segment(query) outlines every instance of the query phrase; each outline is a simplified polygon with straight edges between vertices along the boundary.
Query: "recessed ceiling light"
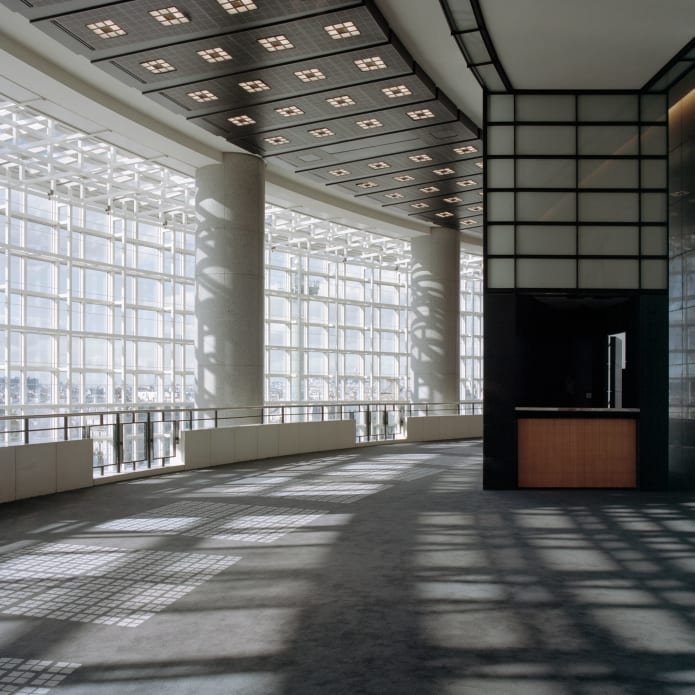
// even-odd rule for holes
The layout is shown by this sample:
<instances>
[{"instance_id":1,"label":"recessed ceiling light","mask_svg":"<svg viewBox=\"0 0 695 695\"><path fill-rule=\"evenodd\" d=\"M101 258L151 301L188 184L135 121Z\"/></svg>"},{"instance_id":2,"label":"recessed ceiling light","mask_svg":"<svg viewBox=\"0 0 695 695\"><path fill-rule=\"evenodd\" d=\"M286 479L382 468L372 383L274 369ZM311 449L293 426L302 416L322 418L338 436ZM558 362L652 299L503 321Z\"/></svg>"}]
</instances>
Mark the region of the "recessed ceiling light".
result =
<instances>
[{"instance_id":1,"label":"recessed ceiling light","mask_svg":"<svg viewBox=\"0 0 695 695\"><path fill-rule=\"evenodd\" d=\"M413 179L415 178L409 175L401 175L397 176L393 176L394 180L401 182L406 182L411 181L415 180Z\"/></svg>"},{"instance_id":2,"label":"recessed ceiling light","mask_svg":"<svg viewBox=\"0 0 695 695\"><path fill-rule=\"evenodd\" d=\"M270 137L264 138L264 141L272 145L279 145L288 144L290 141L283 136L274 136Z\"/></svg>"},{"instance_id":3,"label":"recessed ceiling light","mask_svg":"<svg viewBox=\"0 0 695 695\"><path fill-rule=\"evenodd\" d=\"M238 83L241 88L250 93L253 93L270 90L270 87L264 82L260 80L254 80Z\"/></svg>"},{"instance_id":4,"label":"recessed ceiling light","mask_svg":"<svg viewBox=\"0 0 695 695\"><path fill-rule=\"evenodd\" d=\"M465 225L468 226L477 224L478 222L477 220L469 219L465 219L461 221L461 225Z\"/></svg>"},{"instance_id":5,"label":"recessed ceiling light","mask_svg":"<svg viewBox=\"0 0 695 695\"><path fill-rule=\"evenodd\" d=\"M392 193L385 194L385 197L391 199L399 199L404 197L401 193L394 192Z\"/></svg>"},{"instance_id":6,"label":"recessed ceiling light","mask_svg":"<svg viewBox=\"0 0 695 695\"><path fill-rule=\"evenodd\" d=\"M238 14L257 9L257 7L252 0L217 0L221 7L230 14Z\"/></svg>"},{"instance_id":7,"label":"recessed ceiling light","mask_svg":"<svg viewBox=\"0 0 695 695\"><path fill-rule=\"evenodd\" d=\"M345 21L347 22L339 23L334 25L324 26L324 30L334 39L338 39L347 38L360 35L360 32L354 23L350 21Z\"/></svg>"},{"instance_id":8,"label":"recessed ceiling light","mask_svg":"<svg viewBox=\"0 0 695 695\"><path fill-rule=\"evenodd\" d=\"M169 26L187 23L191 20L175 6L168 7L150 11L149 14L164 26Z\"/></svg>"},{"instance_id":9,"label":"recessed ceiling light","mask_svg":"<svg viewBox=\"0 0 695 695\"><path fill-rule=\"evenodd\" d=\"M362 59L358 59L353 61L357 68L364 72L369 71L383 69L387 67L386 63L378 56L373 56L373 57Z\"/></svg>"},{"instance_id":10,"label":"recessed ceiling light","mask_svg":"<svg viewBox=\"0 0 695 695\"><path fill-rule=\"evenodd\" d=\"M208 90L201 90L199 91L191 92L187 93L188 96L199 103L203 103L213 101L219 99L215 94Z\"/></svg>"},{"instance_id":11,"label":"recessed ceiling light","mask_svg":"<svg viewBox=\"0 0 695 695\"><path fill-rule=\"evenodd\" d=\"M109 18L98 22L87 24L86 28L90 30L101 38L106 39L122 36L127 34L127 32Z\"/></svg>"},{"instance_id":12,"label":"recessed ceiling light","mask_svg":"<svg viewBox=\"0 0 695 695\"><path fill-rule=\"evenodd\" d=\"M423 187L419 189L421 192L428 193L432 193L439 192L439 188L435 186L426 186L428 187Z\"/></svg>"},{"instance_id":13,"label":"recessed ceiling light","mask_svg":"<svg viewBox=\"0 0 695 695\"><path fill-rule=\"evenodd\" d=\"M422 109L419 110L407 112L407 115L413 120L422 120L432 118L436 115L429 109Z\"/></svg>"},{"instance_id":14,"label":"recessed ceiling light","mask_svg":"<svg viewBox=\"0 0 695 695\"><path fill-rule=\"evenodd\" d=\"M422 202L418 203L411 204L411 208L412 207L416 209L421 209L430 208L429 204Z\"/></svg>"},{"instance_id":15,"label":"recessed ceiling light","mask_svg":"<svg viewBox=\"0 0 695 695\"><path fill-rule=\"evenodd\" d=\"M342 96L327 98L326 102L337 108L339 108L355 104L355 101L348 95L342 95Z\"/></svg>"},{"instance_id":16,"label":"recessed ceiling light","mask_svg":"<svg viewBox=\"0 0 695 695\"><path fill-rule=\"evenodd\" d=\"M482 205L474 205L476 206L470 206L466 209L472 212L482 212L484 209Z\"/></svg>"},{"instance_id":17,"label":"recessed ceiling light","mask_svg":"<svg viewBox=\"0 0 695 695\"><path fill-rule=\"evenodd\" d=\"M476 181L472 180L461 180L456 182L459 186L463 187L467 187L471 186L476 185Z\"/></svg>"},{"instance_id":18,"label":"recessed ceiling light","mask_svg":"<svg viewBox=\"0 0 695 695\"><path fill-rule=\"evenodd\" d=\"M390 168L390 165L386 162L382 161L378 161L378 162L369 163L367 166L370 168L377 170L381 169Z\"/></svg>"},{"instance_id":19,"label":"recessed ceiling light","mask_svg":"<svg viewBox=\"0 0 695 695\"><path fill-rule=\"evenodd\" d=\"M484 164L482 160L480 161L475 162L475 163L476 166L482 169L484 166Z\"/></svg>"},{"instance_id":20,"label":"recessed ceiling light","mask_svg":"<svg viewBox=\"0 0 695 695\"><path fill-rule=\"evenodd\" d=\"M265 37L257 40L267 51L272 52L285 50L294 48L294 45L283 35L277 35L275 36Z\"/></svg>"},{"instance_id":21,"label":"recessed ceiling light","mask_svg":"<svg viewBox=\"0 0 695 695\"><path fill-rule=\"evenodd\" d=\"M227 51L220 47L214 47L216 48L205 49L197 51L198 55L209 63L216 63L231 60L232 56Z\"/></svg>"},{"instance_id":22,"label":"recessed ceiling light","mask_svg":"<svg viewBox=\"0 0 695 695\"><path fill-rule=\"evenodd\" d=\"M382 92L389 98L394 98L411 95L412 91L404 85L399 85L391 87L382 88Z\"/></svg>"},{"instance_id":23,"label":"recessed ceiling light","mask_svg":"<svg viewBox=\"0 0 695 695\"><path fill-rule=\"evenodd\" d=\"M468 146L464 146L453 148L453 150L456 154L463 155L477 153L478 151L474 146L470 145Z\"/></svg>"},{"instance_id":24,"label":"recessed ceiling light","mask_svg":"<svg viewBox=\"0 0 695 695\"><path fill-rule=\"evenodd\" d=\"M349 170L343 169L337 169L329 171L329 175L330 174L337 177L344 176L350 174Z\"/></svg>"},{"instance_id":25,"label":"recessed ceiling light","mask_svg":"<svg viewBox=\"0 0 695 695\"><path fill-rule=\"evenodd\" d=\"M335 135L334 131L333 131L328 128L321 128L317 129L309 130L308 132L315 137L321 138L322 137L326 137L330 136Z\"/></svg>"},{"instance_id":26,"label":"recessed ceiling light","mask_svg":"<svg viewBox=\"0 0 695 695\"><path fill-rule=\"evenodd\" d=\"M412 155L408 157L411 161L419 163L424 162L431 161L432 157L427 154L422 153L424 154Z\"/></svg>"},{"instance_id":27,"label":"recessed ceiling light","mask_svg":"<svg viewBox=\"0 0 695 695\"><path fill-rule=\"evenodd\" d=\"M276 108L275 111L280 115L284 117L290 117L304 114L303 110L296 106L289 106L287 107Z\"/></svg>"},{"instance_id":28,"label":"recessed ceiling light","mask_svg":"<svg viewBox=\"0 0 695 695\"><path fill-rule=\"evenodd\" d=\"M448 211L445 211L441 212L435 213L436 216L442 218L446 218L455 216L454 215L454 213Z\"/></svg>"},{"instance_id":29,"label":"recessed ceiling light","mask_svg":"<svg viewBox=\"0 0 695 695\"><path fill-rule=\"evenodd\" d=\"M384 125L377 119L366 119L368 120L358 121L356 123L360 128L367 129L381 127Z\"/></svg>"},{"instance_id":30,"label":"recessed ceiling light","mask_svg":"<svg viewBox=\"0 0 695 695\"><path fill-rule=\"evenodd\" d=\"M155 60L146 61L139 64L147 70L155 74L159 74L177 70L167 61L163 59L153 59Z\"/></svg>"},{"instance_id":31,"label":"recessed ceiling light","mask_svg":"<svg viewBox=\"0 0 695 695\"><path fill-rule=\"evenodd\" d=\"M256 123L256 121L247 115L242 115L238 116L229 117L227 120L233 124L239 126L251 125Z\"/></svg>"},{"instance_id":32,"label":"recessed ceiling light","mask_svg":"<svg viewBox=\"0 0 695 695\"><path fill-rule=\"evenodd\" d=\"M370 181L366 181L368 182L362 182L357 184L358 187L365 189L373 188L377 186L378 184L374 182Z\"/></svg>"},{"instance_id":33,"label":"recessed ceiling light","mask_svg":"<svg viewBox=\"0 0 695 695\"><path fill-rule=\"evenodd\" d=\"M314 69L310 69L299 71L294 72L295 76L299 78L302 82L310 82L319 80L326 79L326 76L318 69L312 68Z\"/></svg>"},{"instance_id":34,"label":"recessed ceiling light","mask_svg":"<svg viewBox=\"0 0 695 695\"><path fill-rule=\"evenodd\" d=\"M452 197L443 198L444 202L450 203L452 204L462 202L461 198L457 196L450 196Z\"/></svg>"},{"instance_id":35,"label":"recessed ceiling light","mask_svg":"<svg viewBox=\"0 0 695 695\"><path fill-rule=\"evenodd\" d=\"M434 173L441 176L455 173L455 170L447 167L446 168L442 168L433 170L433 174Z\"/></svg>"}]
</instances>

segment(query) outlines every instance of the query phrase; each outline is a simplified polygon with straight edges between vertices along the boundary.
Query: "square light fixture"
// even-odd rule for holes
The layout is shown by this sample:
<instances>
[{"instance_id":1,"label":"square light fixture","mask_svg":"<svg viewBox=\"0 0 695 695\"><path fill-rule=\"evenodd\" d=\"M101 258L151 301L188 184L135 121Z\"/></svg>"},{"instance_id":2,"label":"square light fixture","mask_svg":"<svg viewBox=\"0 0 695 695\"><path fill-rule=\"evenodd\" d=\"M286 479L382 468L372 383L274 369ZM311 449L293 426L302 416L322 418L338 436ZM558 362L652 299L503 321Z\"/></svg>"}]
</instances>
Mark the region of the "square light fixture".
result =
<instances>
[{"instance_id":1,"label":"square light fixture","mask_svg":"<svg viewBox=\"0 0 695 695\"><path fill-rule=\"evenodd\" d=\"M342 96L327 98L326 102L335 107L339 108L355 104L356 102L348 95L342 95Z\"/></svg>"},{"instance_id":2,"label":"square light fixture","mask_svg":"<svg viewBox=\"0 0 695 695\"><path fill-rule=\"evenodd\" d=\"M98 22L87 24L86 28L93 32L102 39L107 39L125 35L128 33L109 18Z\"/></svg>"},{"instance_id":3,"label":"square light fixture","mask_svg":"<svg viewBox=\"0 0 695 695\"><path fill-rule=\"evenodd\" d=\"M485 168L484 167L484 163L481 159L480 161L475 162L475 165L481 169Z\"/></svg>"},{"instance_id":4,"label":"square light fixture","mask_svg":"<svg viewBox=\"0 0 695 695\"><path fill-rule=\"evenodd\" d=\"M456 184L462 187L467 187L471 186L476 185L476 181L468 179L469 180L460 180L456 182Z\"/></svg>"},{"instance_id":5,"label":"square light fixture","mask_svg":"<svg viewBox=\"0 0 695 695\"><path fill-rule=\"evenodd\" d=\"M236 116L230 117L226 120L237 126L244 126L254 124L257 122L252 118L247 115Z\"/></svg>"},{"instance_id":6,"label":"square light fixture","mask_svg":"<svg viewBox=\"0 0 695 695\"><path fill-rule=\"evenodd\" d=\"M468 218L470 219L465 219L461 221L461 225L469 226L474 225L478 223L478 222L479 221Z\"/></svg>"},{"instance_id":7,"label":"square light fixture","mask_svg":"<svg viewBox=\"0 0 695 695\"><path fill-rule=\"evenodd\" d=\"M422 120L436 117L435 114L429 109L421 109L418 110L407 112L407 115L413 120Z\"/></svg>"},{"instance_id":8,"label":"square light fixture","mask_svg":"<svg viewBox=\"0 0 695 695\"><path fill-rule=\"evenodd\" d=\"M368 189L373 188L378 186L378 184L374 182L370 181L365 181L367 182L362 182L357 184L357 186L364 189Z\"/></svg>"},{"instance_id":9,"label":"square light fixture","mask_svg":"<svg viewBox=\"0 0 695 695\"><path fill-rule=\"evenodd\" d=\"M443 199L445 203L446 202L452 204L462 202L461 198L457 196L452 196Z\"/></svg>"},{"instance_id":10,"label":"square light fixture","mask_svg":"<svg viewBox=\"0 0 695 695\"><path fill-rule=\"evenodd\" d=\"M398 176L393 176L394 180L401 182L406 182L413 181L414 179L415 178L409 175L400 175Z\"/></svg>"},{"instance_id":11,"label":"square light fixture","mask_svg":"<svg viewBox=\"0 0 695 695\"><path fill-rule=\"evenodd\" d=\"M421 192L426 193L435 193L440 191L439 187L433 186L427 186L419 189Z\"/></svg>"},{"instance_id":12,"label":"square light fixture","mask_svg":"<svg viewBox=\"0 0 695 695\"><path fill-rule=\"evenodd\" d=\"M217 0L220 6L227 12L233 15L251 11L257 9L256 4L251 0Z\"/></svg>"},{"instance_id":13,"label":"square light fixture","mask_svg":"<svg viewBox=\"0 0 695 695\"><path fill-rule=\"evenodd\" d=\"M338 177L339 177L351 174L349 173L351 172L345 169L337 169L327 172L331 175Z\"/></svg>"},{"instance_id":14,"label":"square light fixture","mask_svg":"<svg viewBox=\"0 0 695 695\"><path fill-rule=\"evenodd\" d=\"M432 160L432 157L429 155L424 153L422 154L412 155L408 157L411 161L418 163L426 162Z\"/></svg>"},{"instance_id":15,"label":"square light fixture","mask_svg":"<svg viewBox=\"0 0 695 695\"><path fill-rule=\"evenodd\" d=\"M410 206L416 209L425 209L430 207L428 203L421 202L412 204Z\"/></svg>"},{"instance_id":16,"label":"square light fixture","mask_svg":"<svg viewBox=\"0 0 695 695\"><path fill-rule=\"evenodd\" d=\"M482 212L485 208L481 205L473 205L475 206L470 206L466 209L472 212Z\"/></svg>"},{"instance_id":17,"label":"square light fixture","mask_svg":"<svg viewBox=\"0 0 695 695\"><path fill-rule=\"evenodd\" d=\"M368 129L380 127L384 125L377 119L368 119L364 120L355 122L360 128L364 129Z\"/></svg>"},{"instance_id":18,"label":"square light fixture","mask_svg":"<svg viewBox=\"0 0 695 695\"><path fill-rule=\"evenodd\" d=\"M378 56L374 56L369 58L361 59L354 60L353 62L358 69L365 72L370 71L384 69L387 67L386 63Z\"/></svg>"},{"instance_id":19,"label":"square light fixture","mask_svg":"<svg viewBox=\"0 0 695 695\"><path fill-rule=\"evenodd\" d=\"M264 141L272 145L279 145L288 144L290 141L286 137L282 136L273 136L264 138Z\"/></svg>"},{"instance_id":20,"label":"square light fixture","mask_svg":"<svg viewBox=\"0 0 695 695\"><path fill-rule=\"evenodd\" d=\"M294 48L294 46L285 35L276 35L274 36L261 38L257 40L267 51L272 52L285 50Z\"/></svg>"},{"instance_id":21,"label":"square light fixture","mask_svg":"<svg viewBox=\"0 0 695 695\"><path fill-rule=\"evenodd\" d=\"M168 7L149 11L150 16L165 26L169 26L187 23L190 21L188 17L175 6L170 6Z\"/></svg>"},{"instance_id":22,"label":"square light fixture","mask_svg":"<svg viewBox=\"0 0 695 695\"><path fill-rule=\"evenodd\" d=\"M387 162L381 161L376 161L378 162L373 162L368 164L367 166L372 169L378 170L381 169L390 168L390 166Z\"/></svg>"},{"instance_id":23,"label":"square light fixture","mask_svg":"<svg viewBox=\"0 0 695 695\"><path fill-rule=\"evenodd\" d=\"M319 128L317 129L313 129L308 131L312 136L319 138L331 136L335 135L334 131L328 128Z\"/></svg>"},{"instance_id":24,"label":"square light fixture","mask_svg":"<svg viewBox=\"0 0 695 695\"><path fill-rule=\"evenodd\" d=\"M217 95L208 90L200 90L196 91L187 93L187 97L188 96L199 103L204 103L216 100L218 99Z\"/></svg>"},{"instance_id":25,"label":"square light fixture","mask_svg":"<svg viewBox=\"0 0 695 695\"><path fill-rule=\"evenodd\" d=\"M434 173L441 176L445 175L454 174L455 172L456 171L450 168L446 167L442 168L433 170L433 174Z\"/></svg>"},{"instance_id":26,"label":"square light fixture","mask_svg":"<svg viewBox=\"0 0 695 695\"><path fill-rule=\"evenodd\" d=\"M160 74L173 71L177 69L167 61L163 59L155 59L139 63L142 67L154 74Z\"/></svg>"},{"instance_id":27,"label":"square light fixture","mask_svg":"<svg viewBox=\"0 0 695 695\"><path fill-rule=\"evenodd\" d=\"M403 194L396 192L391 193L385 194L385 197L391 199L398 199L403 198Z\"/></svg>"},{"instance_id":28,"label":"square light fixture","mask_svg":"<svg viewBox=\"0 0 695 695\"><path fill-rule=\"evenodd\" d=\"M338 39L347 38L360 35L360 31L353 22L349 21L327 26L324 26L324 30L334 39Z\"/></svg>"},{"instance_id":29,"label":"square light fixture","mask_svg":"<svg viewBox=\"0 0 695 695\"><path fill-rule=\"evenodd\" d=\"M435 213L436 216L442 218L454 217L454 213L447 211L443 211L441 212Z\"/></svg>"},{"instance_id":30,"label":"square light fixture","mask_svg":"<svg viewBox=\"0 0 695 695\"><path fill-rule=\"evenodd\" d=\"M300 108L296 106L292 105L292 106L276 108L275 111L280 115L284 117L289 117L296 116L304 114L304 111Z\"/></svg>"},{"instance_id":31,"label":"square light fixture","mask_svg":"<svg viewBox=\"0 0 695 695\"><path fill-rule=\"evenodd\" d=\"M299 79L304 82L310 82L319 80L326 79L326 76L318 69L313 68L310 69L299 71L294 72L294 75Z\"/></svg>"},{"instance_id":32,"label":"square light fixture","mask_svg":"<svg viewBox=\"0 0 695 695\"><path fill-rule=\"evenodd\" d=\"M254 80L238 83L239 87L240 87L249 93L255 93L270 90L270 87L266 83L261 80Z\"/></svg>"},{"instance_id":33,"label":"square light fixture","mask_svg":"<svg viewBox=\"0 0 695 695\"><path fill-rule=\"evenodd\" d=\"M209 63L213 64L219 62L227 61L232 59L232 57L227 51L220 47L214 47L216 48L205 49L197 51L198 55Z\"/></svg>"},{"instance_id":34,"label":"square light fixture","mask_svg":"<svg viewBox=\"0 0 695 695\"><path fill-rule=\"evenodd\" d=\"M473 145L467 145L469 146L464 146L453 148L454 152L459 155L463 155L476 153L479 151Z\"/></svg>"},{"instance_id":35,"label":"square light fixture","mask_svg":"<svg viewBox=\"0 0 695 695\"><path fill-rule=\"evenodd\" d=\"M412 95L412 91L408 87L404 85L395 85L397 86L388 87L381 90L387 97L392 98L396 98L404 96Z\"/></svg>"}]
</instances>

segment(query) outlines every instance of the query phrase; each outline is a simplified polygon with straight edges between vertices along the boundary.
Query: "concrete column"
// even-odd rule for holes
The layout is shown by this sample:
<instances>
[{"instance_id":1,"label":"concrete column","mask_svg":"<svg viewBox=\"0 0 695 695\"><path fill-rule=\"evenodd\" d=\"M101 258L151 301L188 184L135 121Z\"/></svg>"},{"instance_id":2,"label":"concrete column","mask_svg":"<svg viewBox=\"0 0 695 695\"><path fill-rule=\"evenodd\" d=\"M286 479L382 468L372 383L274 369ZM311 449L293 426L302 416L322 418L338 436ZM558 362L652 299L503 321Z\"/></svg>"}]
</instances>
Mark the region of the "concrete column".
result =
<instances>
[{"instance_id":1,"label":"concrete column","mask_svg":"<svg viewBox=\"0 0 695 695\"><path fill-rule=\"evenodd\" d=\"M253 406L263 404L264 326L264 164L261 159L249 154L226 153L221 164L203 167L198 170L196 208L199 220L196 242L196 291L195 310L197 322L196 340L197 372L197 403L199 407Z\"/></svg>"},{"instance_id":2,"label":"concrete column","mask_svg":"<svg viewBox=\"0 0 695 695\"><path fill-rule=\"evenodd\" d=\"M460 311L459 306L460 284L460 239L457 231L440 228L432 228L430 235L414 239L412 243L410 351L413 402L450 403L459 401L460 385Z\"/></svg>"}]
</instances>

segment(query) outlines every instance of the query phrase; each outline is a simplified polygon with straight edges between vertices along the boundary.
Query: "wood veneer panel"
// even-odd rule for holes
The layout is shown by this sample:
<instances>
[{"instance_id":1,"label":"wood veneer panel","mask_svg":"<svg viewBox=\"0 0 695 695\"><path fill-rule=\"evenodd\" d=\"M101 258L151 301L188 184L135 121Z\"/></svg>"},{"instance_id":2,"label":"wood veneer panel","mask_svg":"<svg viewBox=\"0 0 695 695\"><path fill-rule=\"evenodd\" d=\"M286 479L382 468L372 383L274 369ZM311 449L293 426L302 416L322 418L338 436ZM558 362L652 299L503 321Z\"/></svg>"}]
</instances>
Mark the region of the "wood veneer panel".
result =
<instances>
[{"instance_id":1,"label":"wood veneer panel","mask_svg":"<svg viewBox=\"0 0 695 695\"><path fill-rule=\"evenodd\" d=\"M518 487L636 487L636 420L630 419L519 418L518 423Z\"/></svg>"}]
</instances>

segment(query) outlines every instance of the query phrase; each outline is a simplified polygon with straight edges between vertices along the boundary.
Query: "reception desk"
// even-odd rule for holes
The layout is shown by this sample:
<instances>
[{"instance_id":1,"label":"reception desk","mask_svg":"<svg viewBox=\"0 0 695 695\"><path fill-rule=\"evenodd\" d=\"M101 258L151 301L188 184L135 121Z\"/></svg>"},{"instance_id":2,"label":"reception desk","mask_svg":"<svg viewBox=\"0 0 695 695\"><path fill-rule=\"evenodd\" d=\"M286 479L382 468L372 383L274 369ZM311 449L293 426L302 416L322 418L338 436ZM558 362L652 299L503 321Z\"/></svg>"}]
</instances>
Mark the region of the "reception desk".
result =
<instances>
[{"instance_id":1,"label":"reception desk","mask_svg":"<svg viewBox=\"0 0 695 695\"><path fill-rule=\"evenodd\" d=\"M610 408L544 408L516 407L517 435L518 487L523 488L635 488L637 479L637 427L638 409Z\"/></svg>"}]
</instances>

